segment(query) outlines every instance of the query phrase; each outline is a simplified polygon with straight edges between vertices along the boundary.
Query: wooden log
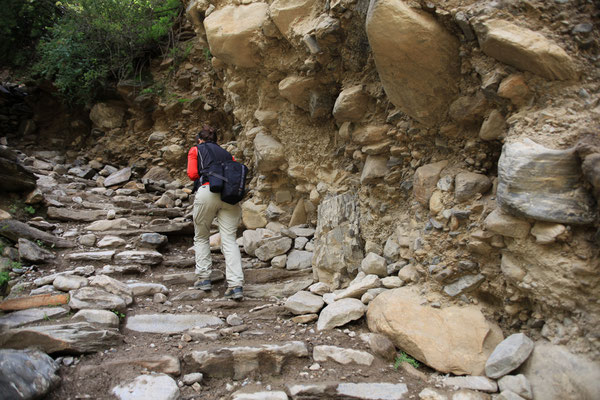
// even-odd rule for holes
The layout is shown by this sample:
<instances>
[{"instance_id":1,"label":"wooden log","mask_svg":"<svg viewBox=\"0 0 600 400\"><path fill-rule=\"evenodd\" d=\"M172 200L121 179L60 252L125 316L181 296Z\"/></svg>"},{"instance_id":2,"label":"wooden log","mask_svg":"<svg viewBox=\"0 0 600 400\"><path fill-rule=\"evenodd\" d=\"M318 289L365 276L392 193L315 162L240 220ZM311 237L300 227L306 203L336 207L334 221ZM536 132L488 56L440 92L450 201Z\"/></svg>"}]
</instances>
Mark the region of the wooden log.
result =
<instances>
[{"instance_id":1,"label":"wooden log","mask_svg":"<svg viewBox=\"0 0 600 400\"><path fill-rule=\"evenodd\" d=\"M0 235L5 237L15 242L17 242L19 238L24 238L33 241L39 240L49 245L53 245L60 248L70 248L75 247L75 243L73 241L61 238L35 228L24 223L13 219L0 221Z\"/></svg>"},{"instance_id":2,"label":"wooden log","mask_svg":"<svg viewBox=\"0 0 600 400\"><path fill-rule=\"evenodd\" d=\"M66 304L69 302L69 294L59 294L55 295L49 294L38 295L11 299L9 299L0 303L0 310L5 311L12 311L21 310L46 306L52 306Z\"/></svg>"}]
</instances>

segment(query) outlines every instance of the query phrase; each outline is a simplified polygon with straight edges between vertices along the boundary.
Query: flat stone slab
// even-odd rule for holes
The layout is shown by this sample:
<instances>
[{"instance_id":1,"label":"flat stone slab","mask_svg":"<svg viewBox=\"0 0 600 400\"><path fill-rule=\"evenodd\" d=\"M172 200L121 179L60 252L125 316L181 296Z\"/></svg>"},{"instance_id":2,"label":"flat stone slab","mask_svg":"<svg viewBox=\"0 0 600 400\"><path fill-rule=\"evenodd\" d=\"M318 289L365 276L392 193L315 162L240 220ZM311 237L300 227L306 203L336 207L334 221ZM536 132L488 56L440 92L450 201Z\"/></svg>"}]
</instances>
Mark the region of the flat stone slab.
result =
<instances>
[{"instance_id":1,"label":"flat stone slab","mask_svg":"<svg viewBox=\"0 0 600 400\"><path fill-rule=\"evenodd\" d=\"M35 308L18 311L0 317L0 331L4 328L14 328L28 324L38 322L52 318L58 318L67 314L67 311L61 307L49 307L45 308Z\"/></svg>"},{"instance_id":2,"label":"flat stone slab","mask_svg":"<svg viewBox=\"0 0 600 400\"><path fill-rule=\"evenodd\" d=\"M128 251L124 251L119 253L115 256L115 260L124 263L138 263L148 265L154 265L159 264L163 261L163 257L161 253L154 251L142 251L130 250Z\"/></svg>"},{"instance_id":3,"label":"flat stone slab","mask_svg":"<svg viewBox=\"0 0 600 400\"><path fill-rule=\"evenodd\" d=\"M65 294L42 294L25 297L8 299L0 303L0 310L5 311L24 310L44 306L58 305L67 304L69 301L69 296Z\"/></svg>"},{"instance_id":4,"label":"flat stone slab","mask_svg":"<svg viewBox=\"0 0 600 400\"><path fill-rule=\"evenodd\" d=\"M458 377L449 377L444 379L443 382L446 386L456 386L463 389L477 390L486 392L493 393L497 392L498 388L497 384L495 381L483 376L460 376Z\"/></svg>"},{"instance_id":5,"label":"flat stone slab","mask_svg":"<svg viewBox=\"0 0 600 400\"><path fill-rule=\"evenodd\" d=\"M78 210L63 208L52 207L48 207L48 218L55 220L64 221L87 222L93 222L105 218L107 214L107 210Z\"/></svg>"},{"instance_id":6,"label":"flat stone slab","mask_svg":"<svg viewBox=\"0 0 600 400\"><path fill-rule=\"evenodd\" d=\"M279 297L287 297L307 288L314 282L312 278L304 278L306 279L296 280L286 283L274 283L264 284L248 285L244 286L244 296L251 298L263 298L272 296Z\"/></svg>"},{"instance_id":7,"label":"flat stone slab","mask_svg":"<svg viewBox=\"0 0 600 400\"><path fill-rule=\"evenodd\" d=\"M79 354L100 351L117 345L121 342L122 337L117 330L107 329L101 329L84 322L59 325L49 325L36 327L12 329L0 334L0 346L4 348L24 349L31 347L36 347L49 354L60 352Z\"/></svg>"},{"instance_id":8,"label":"flat stone slab","mask_svg":"<svg viewBox=\"0 0 600 400\"><path fill-rule=\"evenodd\" d=\"M128 317L125 326L127 329L139 332L160 333L164 334L175 333L179 333L197 327L218 326L224 324L220 318L204 314L179 314L175 315L167 314L146 314Z\"/></svg>"}]
</instances>

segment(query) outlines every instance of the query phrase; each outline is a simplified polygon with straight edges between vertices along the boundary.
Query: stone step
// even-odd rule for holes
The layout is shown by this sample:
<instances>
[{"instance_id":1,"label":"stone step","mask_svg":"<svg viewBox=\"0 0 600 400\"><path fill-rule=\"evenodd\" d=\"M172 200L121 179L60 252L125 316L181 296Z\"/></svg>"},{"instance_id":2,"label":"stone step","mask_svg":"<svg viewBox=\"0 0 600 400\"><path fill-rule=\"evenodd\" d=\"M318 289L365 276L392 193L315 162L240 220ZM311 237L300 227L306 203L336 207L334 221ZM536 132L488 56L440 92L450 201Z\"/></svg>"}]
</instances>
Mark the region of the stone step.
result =
<instances>
[{"instance_id":1,"label":"stone step","mask_svg":"<svg viewBox=\"0 0 600 400\"><path fill-rule=\"evenodd\" d=\"M308 350L306 344L300 341L294 341L281 344L265 344L257 346L231 347L226 347L210 350L193 351L183 356L187 367L211 377L232 378L236 380L241 380L251 375L258 374L279 375L285 365L293 359L308 357Z\"/></svg>"},{"instance_id":2,"label":"stone step","mask_svg":"<svg viewBox=\"0 0 600 400\"><path fill-rule=\"evenodd\" d=\"M287 390L290 399L294 400L299 399L344 399L377 400L381 399L392 400L408 399L408 388L406 384L400 383L372 382L356 383L347 382L349 383L322 383L300 384L288 383Z\"/></svg>"}]
</instances>

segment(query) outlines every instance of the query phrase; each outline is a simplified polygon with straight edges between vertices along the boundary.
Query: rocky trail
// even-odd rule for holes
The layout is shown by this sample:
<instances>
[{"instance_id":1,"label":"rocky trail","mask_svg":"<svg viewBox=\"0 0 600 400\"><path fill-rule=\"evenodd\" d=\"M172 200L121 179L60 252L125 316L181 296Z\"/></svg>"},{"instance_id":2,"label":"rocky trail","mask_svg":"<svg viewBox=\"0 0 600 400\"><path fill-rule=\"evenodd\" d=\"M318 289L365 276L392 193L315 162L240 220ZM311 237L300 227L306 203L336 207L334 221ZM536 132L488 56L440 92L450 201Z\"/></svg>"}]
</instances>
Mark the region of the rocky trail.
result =
<instances>
[{"instance_id":1,"label":"rocky trail","mask_svg":"<svg viewBox=\"0 0 600 400\"><path fill-rule=\"evenodd\" d=\"M0 319L2 348L38 348L55 358L60 384L45 397L49 399L103 398L226 398L272 398L403 398L417 394L440 378L409 367L394 369L395 347L381 337L372 337L363 320L350 322L365 313L359 308L359 316L333 314L317 328L318 313L325 304L320 297L328 292L326 285L314 284L311 269L299 264L284 267L290 246L299 252L309 245L315 229L304 226L282 229L280 233L248 231L239 241L242 248L261 257L243 257L246 282L244 289L245 299L240 302L225 299L224 264L220 252L214 251L213 291L194 290L191 209L188 189L178 183L144 182L131 178L129 170L114 171L108 166L100 168L100 175L113 171L102 188L91 179L88 165L62 171L60 166L36 157L29 167L38 177L38 190L27 200L46 216L34 216L25 223L10 219L3 221L3 234L19 247L5 247L5 252L17 252L23 263L12 268L13 285L10 296L0 306L5 313ZM43 384L28 382L43 394L54 377L49 369ZM237 393L268 392L251 397ZM35 203L43 199L48 204L47 208Z\"/></svg>"},{"instance_id":2,"label":"rocky trail","mask_svg":"<svg viewBox=\"0 0 600 400\"><path fill-rule=\"evenodd\" d=\"M12 218L2 220L3 254L22 261L12 261L10 294L0 305L5 314L0 319L2 349L30 349L23 352L4 350L4 364L24 396L6 392L3 398L29 398L47 393L46 399L116 398L123 399L288 399L322 398L361 399L485 399L499 388L494 380L484 377L449 378L423 365L417 370L406 362L394 364L398 351L386 336L370 332L364 317L367 303L379 293L411 281L404 275L381 278L368 271L388 267L378 259L370 260L347 289L332 291L325 283L315 283L310 266L315 229L307 226L284 227L272 222L268 228L244 231L238 241L242 249L245 275L244 301L225 300L224 264L216 234L211 237L214 267L212 292L194 290L190 189L180 183L133 178L130 168L120 169L102 165L63 165L51 160L63 160L58 153L45 153L33 157L19 156L37 178L37 188L26 199L31 214L24 223ZM105 176L103 186L91 178ZM529 383L521 390L531 398Z\"/></svg>"}]
</instances>

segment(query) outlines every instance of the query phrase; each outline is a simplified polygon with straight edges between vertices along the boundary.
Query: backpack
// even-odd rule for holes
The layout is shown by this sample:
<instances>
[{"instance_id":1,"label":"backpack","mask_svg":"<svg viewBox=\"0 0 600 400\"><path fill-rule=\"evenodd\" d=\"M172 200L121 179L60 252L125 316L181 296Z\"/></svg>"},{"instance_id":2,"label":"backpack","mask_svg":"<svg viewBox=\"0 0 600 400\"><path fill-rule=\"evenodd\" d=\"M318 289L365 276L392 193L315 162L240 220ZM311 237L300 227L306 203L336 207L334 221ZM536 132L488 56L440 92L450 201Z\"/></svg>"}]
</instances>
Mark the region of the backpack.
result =
<instances>
[{"instance_id":1,"label":"backpack","mask_svg":"<svg viewBox=\"0 0 600 400\"><path fill-rule=\"evenodd\" d=\"M201 156L199 144L197 147L198 155L198 169L202 174L208 176L210 191L214 193L220 193L221 200L232 205L236 204L244 197L246 190L246 180L248 169L245 165L235 161L233 159L227 160L218 160L211 146L207 145L206 148L210 155L213 161L207 168L204 168Z\"/></svg>"}]
</instances>

